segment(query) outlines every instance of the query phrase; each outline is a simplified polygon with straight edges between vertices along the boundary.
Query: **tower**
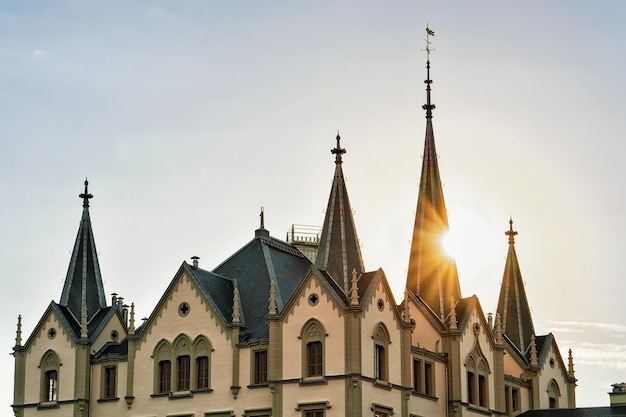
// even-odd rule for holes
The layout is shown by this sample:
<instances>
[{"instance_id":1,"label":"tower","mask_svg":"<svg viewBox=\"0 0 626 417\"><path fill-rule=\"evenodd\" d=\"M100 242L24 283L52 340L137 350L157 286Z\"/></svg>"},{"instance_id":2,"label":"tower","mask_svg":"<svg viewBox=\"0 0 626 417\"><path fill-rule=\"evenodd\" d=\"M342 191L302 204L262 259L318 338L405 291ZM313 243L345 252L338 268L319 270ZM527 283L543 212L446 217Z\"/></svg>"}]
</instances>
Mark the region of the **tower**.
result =
<instances>
[{"instance_id":1,"label":"tower","mask_svg":"<svg viewBox=\"0 0 626 417\"><path fill-rule=\"evenodd\" d=\"M335 155L335 171L318 250L316 265L319 269L324 270L330 274L344 291L348 295L350 286L350 274L354 268L358 274L365 272L354 220L342 169L342 155L346 153L346 149L341 148L339 133L336 137L336 147L330 151Z\"/></svg>"},{"instance_id":2,"label":"tower","mask_svg":"<svg viewBox=\"0 0 626 417\"><path fill-rule=\"evenodd\" d=\"M430 56L430 42L428 36L434 34L427 31L427 56L426 103L423 107L426 112L426 130L421 174L406 284L406 288L422 299L443 322L449 311L450 298L461 299L460 286L455 262L444 254L441 244L441 240L449 228L446 207L443 193L436 152L432 119L432 112L436 107L431 101Z\"/></svg>"},{"instance_id":3,"label":"tower","mask_svg":"<svg viewBox=\"0 0 626 417\"><path fill-rule=\"evenodd\" d=\"M502 330L520 351L524 354L529 346L531 336L535 334L533 322L529 304L527 298L515 248L515 237L518 233L512 229L513 222L511 218L509 221L509 230L504 233L508 236L508 242L509 246L496 313L500 315L502 323Z\"/></svg>"}]
</instances>

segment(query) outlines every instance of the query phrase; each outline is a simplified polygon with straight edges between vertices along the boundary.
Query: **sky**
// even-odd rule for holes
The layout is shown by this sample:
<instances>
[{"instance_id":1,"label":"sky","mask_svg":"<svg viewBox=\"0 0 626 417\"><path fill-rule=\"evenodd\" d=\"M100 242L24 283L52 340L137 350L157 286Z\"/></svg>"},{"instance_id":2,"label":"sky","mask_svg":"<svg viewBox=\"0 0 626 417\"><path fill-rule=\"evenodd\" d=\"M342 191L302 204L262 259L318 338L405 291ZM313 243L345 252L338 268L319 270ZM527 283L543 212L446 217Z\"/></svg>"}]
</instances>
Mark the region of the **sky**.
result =
<instances>
[{"instance_id":1,"label":"sky","mask_svg":"<svg viewBox=\"0 0 626 417\"><path fill-rule=\"evenodd\" d=\"M88 177L92 198L90 211L105 289L135 303L138 317L148 316L182 262L197 254L204 269L212 269L253 238L262 206L268 231L282 240L292 223L321 226L333 176L335 136L339 130L346 153L343 166L366 269L383 268L398 302L402 300L416 203L424 135L425 25L436 32L432 39L431 70L435 138L463 296L477 295L485 312L495 312L507 249L508 220L514 220L516 247L537 334L554 333L564 358L571 347L576 368L578 406L608 406L610 384L626 381L626 324L623 313L626 201L623 190L626 119L626 28L626 3L618 1L589 2L543 1L512 2L334 1L210 1L0 1L0 270L4 287L1 297L0 386L12 387L16 322L21 313L25 340L51 301L59 301L82 210L83 180ZM0 391L0 406L13 403L11 389Z\"/></svg>"}]
</instances>

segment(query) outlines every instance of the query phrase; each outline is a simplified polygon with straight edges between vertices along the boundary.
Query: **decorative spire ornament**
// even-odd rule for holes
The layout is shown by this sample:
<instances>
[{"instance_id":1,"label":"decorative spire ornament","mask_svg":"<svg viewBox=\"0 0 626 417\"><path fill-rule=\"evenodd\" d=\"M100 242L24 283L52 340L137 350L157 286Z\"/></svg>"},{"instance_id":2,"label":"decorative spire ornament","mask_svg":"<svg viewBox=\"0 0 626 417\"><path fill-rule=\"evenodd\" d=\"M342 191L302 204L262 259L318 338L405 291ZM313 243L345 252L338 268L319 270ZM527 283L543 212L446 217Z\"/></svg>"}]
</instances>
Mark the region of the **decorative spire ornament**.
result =
<instances>
[{"instance_id":1,"label":"decorative spire ornament","mask_svg":"<svg viewBox=\"0 0 626 417\"><path fill-rule=\"evenodd\" d=\"M496 313L495 326L495 343L499 345L503 345L503 341L502 326L501 317L499 313Z\"/></svg>"},{"instance_id":2,"label":"decorative spire ornament","mask_svg":"<svg viewBox=\"0 0 626 417\"><path fill-rule=\"evenodd\" d=\"M88 327L87 320L87 306L83 305L81 317L81 337L82 339L86 339L88 338L88 334L87 325Z\"/></svg>"},{"instance_id":3,"label":"decorative spire ornament","mask_svg":"<svg viewBox=\"0 0 626 417\"><path fill-rule=\"evenodd\" d=\"M351 285L350 294L350 305L352 306L359 305L358 287L357 282L358 282L357 277L357 272L355 268L353 268L352 273Z\"/></svg>"},{"instance_id":4,"label":"decorative spire ornament","mask_svg":"<svg viewBox=\"0 0 626 417\"><path fill-rule=\"evenodd\" d=\"M130 335L134 335L135 333L135 307L134 303L135 302L131 303L130 315L129 324L129 333Z\"/></svg>"},{"instance_id":5,"label":"decorative spire ornament","mask_svg":"<svg viewBox=\"0 0 626 417\"><path fill-rule=\"evenodd\" d=\"M274 280L271 280L270 285L270 292L269 305L268 309L269 311L269 315L276 315L277 313L276 293L275 284Z\"/></svg>"},{"instance_id":6,"label":"decorative spire ornament","mask_svg":"<svg viewBox=\"0 0 626 417\"><path fill-rule=\"evenodd\" d=\"M532 333L530 340L530 365L533 366L538 366L538 359L537 352L535 335L533 334Z\"/></svg>"},{"instance_id":7,"label":"decorative spire ornament","mask_svg":"<svg viewBox=\"0 0 626 417\"><path fill-rule=\"evenodd\" d=\"M573 358L572 349L570 348L568 352L568 375L569 377L574 378L575 374Z\"/></svg>"},{"instance_id":8,"label":"decorative spire ornament","mask_svg":"<svg viewBox=\"0 0 626 417\"><path fill-rule=\"evenodd\" d=\"M18 315L18 320L17 324L16 337L15 342L16 340L16 346L21 346L22 340L22 319L21 315ZM571 349L570 352L571 354Z\"/></svg>"},{"instance_id":9,"label":"decorative spire ornament","mask_svg":"<svg viewBox=\"0 0 626 417\"><path fill-rule=\"evenodd\" d=\"M452 296L450 302L449 324L449 329L452 330L456 330L458 329L457 325L458 323L457 319L456 306L458 302L456 301L454 296Z\"/></svg>"},{"instance_id":10,"label":"decorative spire ornament","mask_svg":"<svg viewBox=\"0 0 626 417\"><path fill-rule=\"evenodd\" d=\"M240 301L238 288L234 288L233 301L233 307L232 320L233 324L240 324Z\"/></svg>"}]
</instances>

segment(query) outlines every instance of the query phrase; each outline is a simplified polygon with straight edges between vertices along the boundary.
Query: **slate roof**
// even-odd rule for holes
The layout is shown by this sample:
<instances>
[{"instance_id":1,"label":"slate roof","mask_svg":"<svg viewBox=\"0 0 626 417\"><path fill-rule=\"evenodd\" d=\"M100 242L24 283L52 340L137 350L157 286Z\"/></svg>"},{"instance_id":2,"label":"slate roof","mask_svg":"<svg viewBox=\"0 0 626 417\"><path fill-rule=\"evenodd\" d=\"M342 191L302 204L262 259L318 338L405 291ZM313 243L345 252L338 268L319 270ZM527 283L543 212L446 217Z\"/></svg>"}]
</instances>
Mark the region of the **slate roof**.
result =
<instances>
[{"instance_id":1,"label":"slate roof","mask_svg":"<svg viewBox=\"0 0 626 417\"><path fill-rule=\"evenodd\" d=\"M212 272L217 275L235 282L239 291L242 316L245 320L245 332L244 337L250 340L269 338L267 322L270 288L270 281L275 281L276 298L278 313L282 311L312 264L295 246L272 237L263 229L259 229L255 238L216 268ZM212 294L213 299L227 295ZM225 303L229 301L232 306L232 295L230 301L225 299L219 302ZM226 321L231 322L232 316Z\"/></svg>"},{"instance_id":2,"label":"slate roof","mask_svg":"<svg viewBox=\"0 0 626 417\"><path fill-rule=\"evenodd\" d=\"M342 169L342 155L347 151L340 146L340 138L339 133L336 138L338 146L330 151L336 155L335 162L335 171L323 227L321 234L316 261L317 268L327 271L338 283L345 293L349 292L353 268L359 274L365 271L355 224Z\"/></svg>"},{"instance_id":3,"label":"slate roof","mask_svg":"<svg viewBox=\"0 0 626 417\"><path fill-rule=\"evenodd\" d=\"M88 323L87 328L89 341L92 342L98 337L105 325L109 322L111 317L116 313L116 309L113 307L106 307L103 309L98 310ZM80 323L75 320L72 313L68 307L52 302L53 307L57 312L75 340L80 339L81 331Z\"/></svg>"},{"instance_id":4,"label":"slate roof","mask_svg":"<svg viewBox=\"0 0 626 417\"><path fill-rule=\"evenodd\" d=\"M107 307L104 290L89 213L89 199L93 197L88 191L88 181L84 180L85 190L80 196L83 200L83 210L78 231L59 304L67 307L76 322L80 323L83 305L87 306L87 317L90 322L99 310Z\"/></svg>"},{"instance_id":5,"label":"slate roof","mask_svg":"<svg viewBox=\"0 0 626 417\"><path fill-rule=\"evenodd\" d=\"M436 153L432 118L432 111L435 106L431 104L430 93L430 86L431 82L429 74L430 63L428 61L427 94L427 105L423 106L427 111L427 118L423 159L419 190L407 277L406 287L422 298L433 311L442 319L448 315L451 296L458 300L462 298L456 265L453 259L445 255L441 247L441 240L449 228L446 208L438 165L438 158Z\"/></svg>"},{"instance_id":6,"label":"slate roof","mask_svg":"<svg viewBox=\"0 0 626 417\"><path fill-rule=\"evenodd\" d=\"M600 407L578 408L542 409L544 410L531 410L519 415L519 417L600 417L619 416L626 417L626 406L615 406L611 407Z\"/></svg>"},{"instance_id":7,"label":"slate roof","mask_svg":"<svg viewBox=\"0 0 626 417\"><path fill-rule=\"evenodd\" d=\"M514 237L517 233L512 228L513 220L509 220L510 229L506 233L509 237L509 246L496 313L500 314L503 332L522 352L526 352L530 341L531 336L535 332L530 308L526 294L522 277L514 245L515 243Z\"/></svg>"},{"instance_id":8,"label":"slate roof","mask_svg":"<svg viewBox=\"0 0 626 417\"><path fill-rule=\"evenodd\" d=\"M233 305L234 295L234 290L236 283L232 280L206 270L191 266L185 263L185 267L190 274L195 277L200 288L224 323L228 324L232 322ZM241 316L241 322L246 323L243 314Z\"/></svg>"}]
</instances>

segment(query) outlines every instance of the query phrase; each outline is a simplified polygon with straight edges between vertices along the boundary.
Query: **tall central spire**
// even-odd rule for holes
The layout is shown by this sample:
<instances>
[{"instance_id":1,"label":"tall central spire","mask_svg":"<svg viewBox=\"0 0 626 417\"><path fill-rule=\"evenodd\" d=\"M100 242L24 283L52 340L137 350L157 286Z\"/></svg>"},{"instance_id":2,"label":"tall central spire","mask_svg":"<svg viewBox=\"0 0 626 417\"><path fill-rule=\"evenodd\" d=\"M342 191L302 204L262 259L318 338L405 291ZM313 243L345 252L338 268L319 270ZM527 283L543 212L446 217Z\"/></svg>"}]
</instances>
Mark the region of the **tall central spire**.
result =
<instances>
[{"instance_id":1,"label":"tall central spire","mask_svg":"<svg viewBox=\"0 0 626 417\"><path fill-rule=\"evenodd\" d=\"M327 271L348 295L351 280L350 277L353 269L360 273L364 272L364 267L354 221L342 169L342 155L346 153L345 149L341 148L339 132L336 137L336 147L330 151L335 157L335 171L318 250L316 265L319 269Z\"/></svg>"},{"instance_id":2,"label":"tall central spire","mask_svg":"<svg viewBox=\"0 0 626 417\"><path fill-rule=\"evenodd\" d=\"M432 118L432 111L435 107L431 100L430 57L430 36L434 36L434 32L427 27L426 49L427 55L426 104L422 106L426 113L426 131L420 183L406 285L416 295L421 297L437 316L444 320L448 312L451 298L461 299L461 292L455 262L446 255L441 246L441 241L449 227L446 207L444 199L435 146Z\"/></svg>"},{"instance_id":3,"label":"tall central spire","mask_svg":"<svg viewBox=\"0 0 626 417\"><path fill-rule=\"evenodd\" d=\"M78 196L83 199L83 211L71 259L59 304L67 307L79 324L83 314L83 310L86 306L88 322L101 308L106 308L106 302L93 233L91 226L89 211L89 200L94 196L88 192L88 180L84 181L84 192Z\"/></svg>"}]
</instances>

